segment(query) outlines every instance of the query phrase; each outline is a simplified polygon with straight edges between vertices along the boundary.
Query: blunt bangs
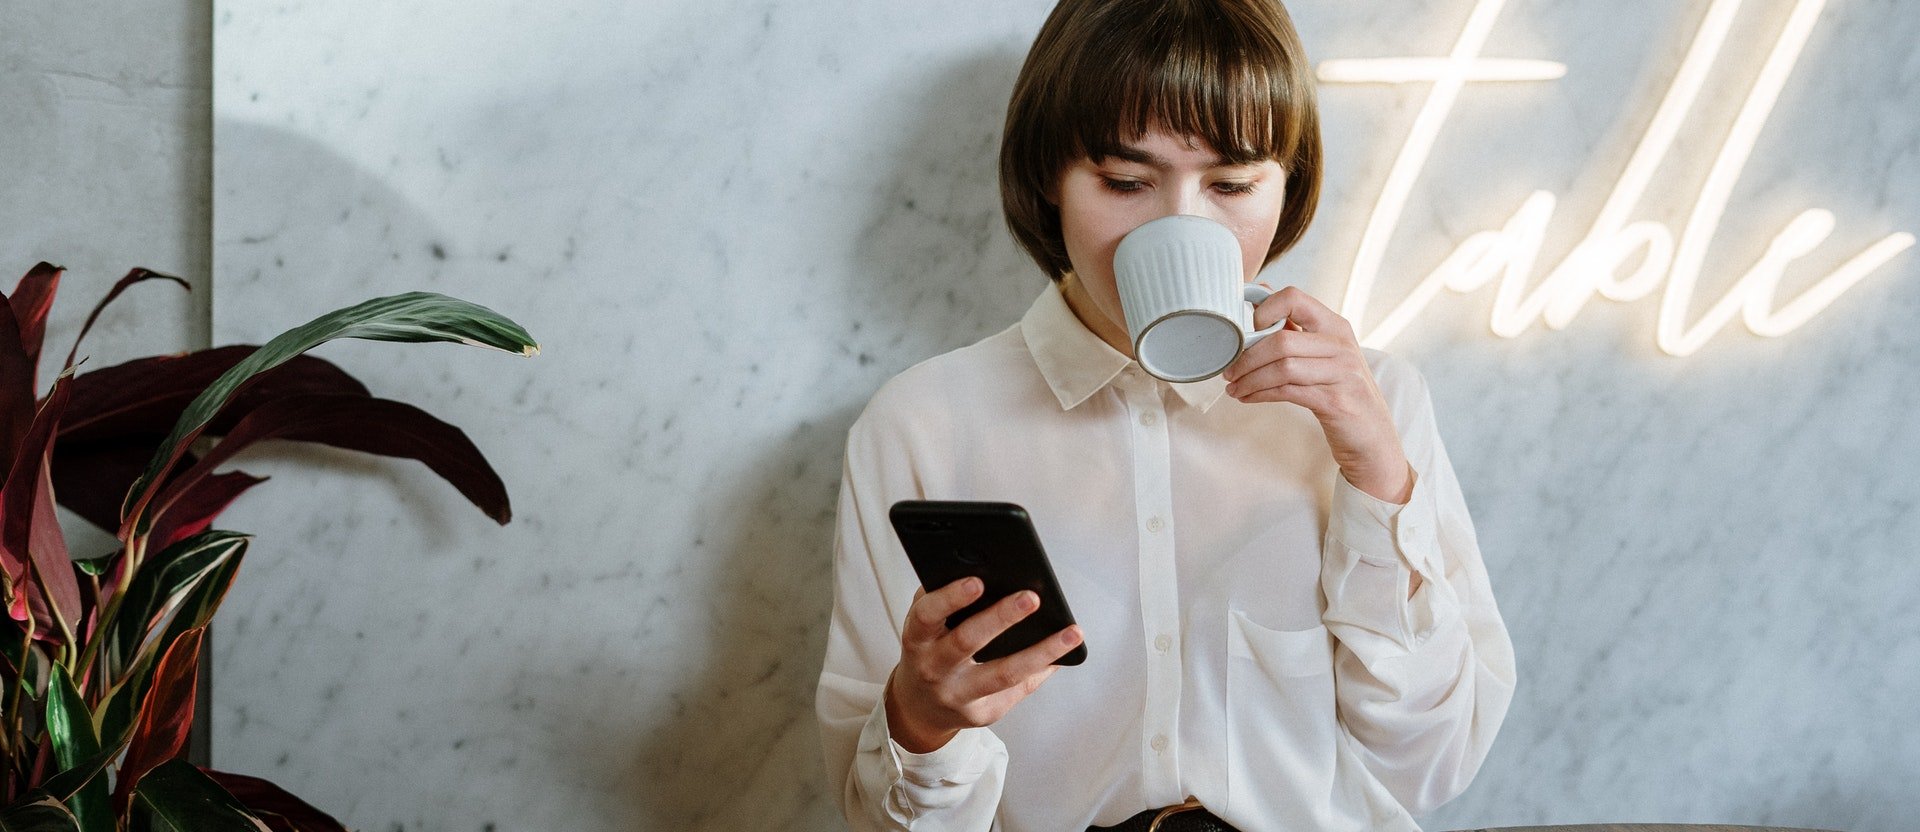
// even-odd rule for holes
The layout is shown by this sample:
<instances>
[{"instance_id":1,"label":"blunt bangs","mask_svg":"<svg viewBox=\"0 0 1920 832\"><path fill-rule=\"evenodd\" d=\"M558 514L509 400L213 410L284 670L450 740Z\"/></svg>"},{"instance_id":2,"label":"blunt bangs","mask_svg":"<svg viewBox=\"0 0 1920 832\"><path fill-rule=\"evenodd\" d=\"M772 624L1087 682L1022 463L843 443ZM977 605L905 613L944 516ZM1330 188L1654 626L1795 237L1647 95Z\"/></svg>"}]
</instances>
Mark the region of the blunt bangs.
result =
<instances>
[{"instance_id":1,"label":"blunt bangs","mask_svg":"<svg viewBox=\"0 0 1920 832\"><path fill-rule=\"evenodd\" d=\"M1254 21L1230 20L1229 9L1196 9L1209 4L1175 2L1145 5L1140 15L1114 15L1125 27L1102 32L1104 42L1092 42L1055 82L1054 112L1072 126L1076 155L1104 158L1158 125L1175 134L1200 137L1231 163L1250 163L1272 158L1286 166L1295 157L1304 118L1299 97L1267 68L1287 67L1293 62L1282 46L1261 34Z\"/></svg>"},{"instance_id":2,"label":"blunt bangs","mask_svg":"<svg viewBox=\"0 0 1920 832\"><path fill-rule=\"evenodd\" d=\"M1061 172L1079 158L1106 159L1154 128L1201 139L1231 164L1273 160L1288 172L1283 214L1266 262L1296 244L1310 222L1318 195L1321 152L1311 68L1288 16L1275 0L1062 0L1043 27L1017 80L1002 144L1001 177L1003 203L1010 229L1035 260L1056 279L1071 271L1051 195Z\"/></svg>"}]
</instances>

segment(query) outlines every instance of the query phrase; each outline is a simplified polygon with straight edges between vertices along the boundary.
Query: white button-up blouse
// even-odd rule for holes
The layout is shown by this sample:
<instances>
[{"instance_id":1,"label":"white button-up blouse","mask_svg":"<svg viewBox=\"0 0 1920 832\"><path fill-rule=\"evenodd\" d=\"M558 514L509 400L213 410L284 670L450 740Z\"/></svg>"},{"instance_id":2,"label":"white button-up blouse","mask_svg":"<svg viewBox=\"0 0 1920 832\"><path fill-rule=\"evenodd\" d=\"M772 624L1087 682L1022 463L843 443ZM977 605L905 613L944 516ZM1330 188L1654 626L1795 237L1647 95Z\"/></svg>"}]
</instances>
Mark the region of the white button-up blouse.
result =
<instances>
[{"instance_id":1,"label":"white button-up blouse","mask_svg":"<svg viewBox=\"0 0 1920 832\"><path fill-rule=\"evenodd\" d=\"M1411 501L1402 507L1363 494L1340 475L1315 416L1292 404L1245 404L1226 396L1220 377L1188 385L1161 382L1093 335L1049 286L1017 326L904 371L879 390L849 432L834 554L835 601L816 703L830 785L854 829L1071 832L1195 797L1241 830L1417 830L1413 819L1463 792L1488 752L1513 695L1514 659L1457 480L1441 442L1423 378L1408 363L1377 351L1365 351L1415 472ZM901 629L919 583L888 521L888 507L902 499L1007 501L1028 509L1085 637L1086 664L1062 669L994 726L966 730L934 753L912 754L890 739L881 692L900 655ZM1424 581L1409 599L1410 569Z\"/></svg>"}]
</instances>

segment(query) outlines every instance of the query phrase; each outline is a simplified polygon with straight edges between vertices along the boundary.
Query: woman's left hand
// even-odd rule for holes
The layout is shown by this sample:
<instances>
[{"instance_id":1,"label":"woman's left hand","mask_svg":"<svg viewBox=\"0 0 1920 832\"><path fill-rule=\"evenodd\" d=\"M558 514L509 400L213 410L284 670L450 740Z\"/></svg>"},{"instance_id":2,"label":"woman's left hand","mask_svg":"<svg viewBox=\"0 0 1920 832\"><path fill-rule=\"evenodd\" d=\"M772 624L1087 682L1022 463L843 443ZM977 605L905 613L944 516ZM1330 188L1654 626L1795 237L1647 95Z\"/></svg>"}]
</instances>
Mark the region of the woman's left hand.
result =
<instances>
[{"instance_id":1,"label":"woman's left hand","mask_svg":"<svg viewBox=\"0 0 1920 832\"><path fill-rule=\"evenodd\" d=\"M1286 287L1268 298L1255 309L1256 328L1264 328L1285 319L1289 326L1246 349L1224 372L1228 394L1243 402L1290 402L1304 407L1317 416L1341 473L1354 487L1383 501L1403 505L1411 497L1412 473L1388 407L1376 383L1349 321L1297 287Z\"/></svg>"}]
</instances>

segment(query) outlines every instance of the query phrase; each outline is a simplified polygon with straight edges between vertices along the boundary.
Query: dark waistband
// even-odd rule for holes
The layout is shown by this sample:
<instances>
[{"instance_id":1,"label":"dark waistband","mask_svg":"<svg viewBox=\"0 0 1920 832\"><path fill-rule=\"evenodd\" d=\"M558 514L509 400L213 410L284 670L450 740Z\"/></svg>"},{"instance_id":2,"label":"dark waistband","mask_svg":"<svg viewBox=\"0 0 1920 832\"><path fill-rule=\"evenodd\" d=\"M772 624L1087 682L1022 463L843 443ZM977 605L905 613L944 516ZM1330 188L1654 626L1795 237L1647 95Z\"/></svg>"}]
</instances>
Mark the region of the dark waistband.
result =
<instances>
[{"instance_id":1,"label":"dark waistband","mask_svg":"<svg viewBox=\"0 0 1920 832\"><path fill-rule=\"evenodd\" d=\"M1168 813L1153 832L1239 832L1235 828L1203 808ZM1147 832L1152 826L1154 819L1169 809L1148 809L1116 825L1108 827L1089 827L1088 832Z\"/></svg>"}]
</instances>

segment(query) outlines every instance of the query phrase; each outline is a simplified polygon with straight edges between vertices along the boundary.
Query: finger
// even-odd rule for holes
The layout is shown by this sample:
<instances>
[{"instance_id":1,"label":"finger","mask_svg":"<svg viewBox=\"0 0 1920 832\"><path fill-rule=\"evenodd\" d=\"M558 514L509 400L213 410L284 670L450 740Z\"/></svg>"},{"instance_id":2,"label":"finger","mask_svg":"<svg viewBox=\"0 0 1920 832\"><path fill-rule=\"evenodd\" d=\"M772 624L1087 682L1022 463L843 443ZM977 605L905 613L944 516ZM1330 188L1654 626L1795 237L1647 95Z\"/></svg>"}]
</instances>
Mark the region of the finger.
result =
<instances>
[{"instance_id":1,"label":"finger","mask_svg":"<svg viewBox=\"0 0 1920 832\"><path fill-rule=\"evenodd\" d=\"M1346 363L1335 358L1288 356L1260 365L1229 383L1227 393L1239 399L1265 389L1289 385L1331 385L1358 381Z\"/></svg>"},{"instance_id":2,"label":"finger","mask_svg":"<svg viewBox=\"0 0 1920 832\"><path fill-rule=\"evenodd\" d=\"M980 705L993 712L1003 714L1009 711L1022 700L1034 693L1059 669L1060 665L1049 665L1048 667L1030 676L1020 684L978 700Z\"/></svg>"},{"instance_id":3,"label":"finger","mask_svg":"<svg viewBox=\"0 0 1920 832\"><path fill-rule=\"evenodd\" d=\"M1071 625L1045 639L1020 651L974 668L967 683L967 692L974 698L988 698L1010 690L1019 690L1023 696L1035 689L1058 666L1053 663L1079 645L1085 637L1079 625Z\"/></svg>"},{"instance_id":4,"label":"finger","mask_svg":"<svg viewBox=\"0 0 1920 832\"><path fill-rule=\"evenodd\" d=\"M1255 328L1265 328L1284 319L1297 325L1304 331L1339 336L1353 341L1353 330L1349 322L1329 307L1296 286L1288 286L1273 294L1255 308Z\"/></svg>"},{"instance_id":5,"label":"finger","mask_svg":"<svg viewBox=\"0 0 1920 832\"><path fill-rule=\"evenodd\" d=\"M1007 596L986 609L960 623L944 640L946 653L944 657L954 661L965 661L1014 624L1025 618L1039 608L1039 598L1034 592L1024 590Z\"/></svg>"},{"instance_id":6,"label":"finger","mask_svg":"<svg viewBox=\"0 0 1920 832\"><path fill-rule=\"evenodd\" d=\"M903 631L903 642L918 643L932 642L947 634L946 619L977 599L984 590L982 581L976 577L968 577L953 582L931 593L924 593L911 605Z\"/></svg>"},{"instance_id":7,"label":"finger","mask_svg":"<svg viewBox=\"0 0 1920 832\"><path fill-rule=\"evenodd\" d=\"M1332 412L1337 405L1336 385L1284 385L1276 387L1271 387L1238 397L1238 401L1249 404L1260 403L1289 403L1298 405L1318 415Z\"/></svg>"},{"instance_id":8,"label":"finger","mask_svg":"<svg viewBox=\"0 0 1920 832\"><path fill-rule=\"evenodd\" d=\"M1297 356L1331 358L1353 351L1353 346L1335 336L1294 330L1284 330L1265 337L1244 350L1224 371L1225 378L1231 382L1260 365L1287 356Z\"/></svg>"}]
</instances>

